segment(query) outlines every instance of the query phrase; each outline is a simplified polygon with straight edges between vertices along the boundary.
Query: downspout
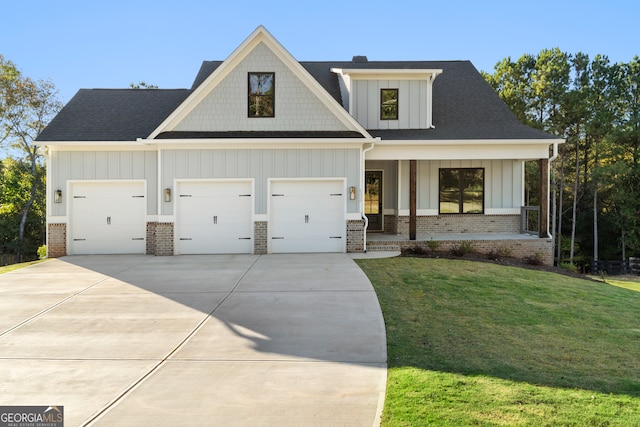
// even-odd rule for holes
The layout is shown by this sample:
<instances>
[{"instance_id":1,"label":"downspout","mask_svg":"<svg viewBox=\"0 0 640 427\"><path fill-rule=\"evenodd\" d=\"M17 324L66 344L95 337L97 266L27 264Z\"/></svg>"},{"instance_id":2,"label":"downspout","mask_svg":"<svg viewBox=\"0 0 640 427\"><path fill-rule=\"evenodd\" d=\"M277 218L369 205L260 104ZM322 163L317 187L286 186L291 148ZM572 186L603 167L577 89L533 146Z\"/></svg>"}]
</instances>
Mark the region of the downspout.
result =
<instances>
[{"instance_id":1,"label":"downspout","mask_svg":"<svg viewBox=\"0 0 640 427\"><path fill-rule=\"evenodd\" d=\"M550 179L552 163L553 162L557 159L558 155L558 145L559 145L556 141L553 145L553 152L552 156L548 159L548 171L547 178L548 182L547 187L549 190L551 184ZM550 204L550 194L547 194L547 206L551 205ZM552 218L554 219L554 223L552 227L553 228L555 228L555 219L557 218ZM547 228L547 235L549 235L549 228ZM554 239L556 239L554 235L550 236Z\"/></svg>"},{"instance_id":2,"label":"downspout","mask_svg":"<svg viewBox=\"0 0 640 427\"><path fill-rule=\"evenodd\" d=\"M370 147L362 149L361 156L362 160L361 171L361 188L360 209L362 218L365 221L363 233L363 250L365 254L367 251L367 239L368 219L364 213L364 200L366 188L365 177L365 153L369 151L374 148L375 145L372 141Z\"/></svg>"}]
</instances>

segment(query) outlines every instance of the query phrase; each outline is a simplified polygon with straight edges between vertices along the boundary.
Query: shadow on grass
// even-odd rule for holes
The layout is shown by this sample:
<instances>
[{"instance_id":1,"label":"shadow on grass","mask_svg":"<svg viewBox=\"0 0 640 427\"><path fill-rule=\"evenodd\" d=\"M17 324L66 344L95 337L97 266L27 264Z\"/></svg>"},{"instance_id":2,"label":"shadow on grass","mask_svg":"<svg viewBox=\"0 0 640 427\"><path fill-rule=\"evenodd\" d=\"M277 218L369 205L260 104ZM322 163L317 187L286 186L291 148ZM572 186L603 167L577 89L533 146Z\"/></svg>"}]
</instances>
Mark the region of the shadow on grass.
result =
<instances>
[{"instance_id":1,"label":"shadow on grass","mask_svg":"<svg viewBox=\"0 0 640 427\"><path fill-rule=\"evenodd\" d=\"M483 375L536 385L640 396L640 292L549 273L475 262L431 259L396 258L380 260L365 260L359 263L374 284L382 307L387 329L389 368L409 366L427 370L472 375Z\"/></svg>"}]
</instances>

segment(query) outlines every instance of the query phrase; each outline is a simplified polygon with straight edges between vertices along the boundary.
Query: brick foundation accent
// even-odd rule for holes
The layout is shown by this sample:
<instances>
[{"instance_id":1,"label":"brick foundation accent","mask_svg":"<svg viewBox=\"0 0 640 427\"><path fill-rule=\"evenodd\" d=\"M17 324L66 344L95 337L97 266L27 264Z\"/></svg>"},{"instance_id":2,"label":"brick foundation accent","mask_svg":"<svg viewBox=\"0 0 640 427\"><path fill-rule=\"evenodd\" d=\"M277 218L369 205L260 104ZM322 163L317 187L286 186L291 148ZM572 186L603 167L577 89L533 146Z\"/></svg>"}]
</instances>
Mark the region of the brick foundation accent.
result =
<instances>
[{"instance_id":1,"label":"brick foundation accent","mask_svg":"<svg viewBox=\"0 0 640 427\"><path fill-rule=\"evenodd\" d=\"M267 254L267 249L268 221L254 221L254 254Z\"/></svg>"},{"instance_id":2,"label":"brick foundation accent","mask_svg":"<svg viewBox=\"0 0 640 427\"><path fill-rule=\"evenodd\" d=\"M418 216L416 219L417 234L462 234L466 233L483 234L516 234L520 233L520 215L441 215L437 216ZM399 216L397 219L397 228L395 234L399 234L408 236L409 232L409 216ZM388 231L385 227L385 232L390 233L394 231ZM387 222L387 217L385 217L385 226Z\"/></svg>"},{"instance_id":3,"label":"brick foundation accent","mask_svg":"<svg viewBox=\"0 0 640 427\"><path fill-rule=\"evenodd\" d=\"M64 223L52 223L48 225L48 232L47 255L50 258L55 258L65 256L67 255L66 240L66 235L67 225Z\"/></svg>"},{"instance_id":4,"label":"brick foundation accent","mask_svg":"<svg viewBox=\"0 0 640 427\"><path fill-rule=\"evenodd\" d=\"M398 234L398 217L395 215L384 215L383 219L384 223L384 231L385 233L394 234ZM407 219L407 231L408 229L408 217Z\"/></svg>"},{"instance_id":5,"label":"brick foundation accent","mask_svg":"<svg viewBox=\"0 0 640 427\"><path fill-rule=\"evenodd\" d=\"M155 254L155 249L156 251L155 244L156 246L155 240L156 242L155 236L157 224L156 222L148 222L146 225L146 254L151 255Z\"/></svg>"},{"instance_id":6,"label":"brick foundation accent","mask_svg":"<svg viewBox=\"0 0 640 427\"><path fill-rule=\"evenodd\" d=\"M346 248L347 252L364 252L364 228L365 220L348 220L346 233L347 239L347 246Z\"/></svg>"},{"instance_id":7,"label":"brick foundation accent","mask_svg":"<svg viewBox=\"0 0 640 427\"><path fill-rule=\"evenodd\" d=\"M167 256L174 255L174 223L167 223L159 222L155 224L155 237L154 235L155 250L154 252L156 256Z\"/></svg>"}]
</instances>

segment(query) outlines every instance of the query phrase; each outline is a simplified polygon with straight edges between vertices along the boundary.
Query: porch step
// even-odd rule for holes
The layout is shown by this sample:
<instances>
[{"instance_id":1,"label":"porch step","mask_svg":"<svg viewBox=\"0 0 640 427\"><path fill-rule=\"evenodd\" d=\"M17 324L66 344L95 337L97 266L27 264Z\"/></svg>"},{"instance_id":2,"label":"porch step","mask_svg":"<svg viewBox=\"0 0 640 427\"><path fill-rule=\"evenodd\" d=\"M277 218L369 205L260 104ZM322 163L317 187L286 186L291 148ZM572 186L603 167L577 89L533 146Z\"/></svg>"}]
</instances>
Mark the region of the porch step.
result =
<instances>
[{"instance_id":1,"label":"porch step","mask_svg":"<svg viewBox=\"0 0 640 427\"><path fill-rule=\"evenodd\" d=\"M399 251L401 250L399 245L395 242L370 242L372 243L367 243L367 251Z\"/></svg>"}]
</instances>

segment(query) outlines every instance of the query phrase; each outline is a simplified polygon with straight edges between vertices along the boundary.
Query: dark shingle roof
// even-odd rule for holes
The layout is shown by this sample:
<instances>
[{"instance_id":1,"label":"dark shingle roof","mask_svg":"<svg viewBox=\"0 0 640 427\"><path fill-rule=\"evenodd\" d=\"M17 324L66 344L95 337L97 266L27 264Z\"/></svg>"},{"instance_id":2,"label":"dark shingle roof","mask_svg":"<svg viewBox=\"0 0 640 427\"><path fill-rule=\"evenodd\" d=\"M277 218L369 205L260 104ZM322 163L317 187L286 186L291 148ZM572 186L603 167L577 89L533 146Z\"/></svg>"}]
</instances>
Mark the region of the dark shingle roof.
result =
<instances>
[{"instance_id":1,"label":"dark shingle roof","mask_svg":"<svg viewBox=\"0 0 640 427\"><path fill-rule=\"evenodd\" d=\"M329 62L299 62L328 92L338 103L343 104L337 75L331 72L331 68L354 69L442 69L443 73L435 79L433 89L433 122L436 129L368 130L372 135L383 139L404 140L500 139L552 139L557 137L521 124L472 64L468 61L380 61L358 62L347 61ZM190 89L165 90L107 89L80 90L43 132L38 136L38 141L123 141L146 137L220 65L223 61L204 61Z\"/></svg>"},{"instance_id":2,"label":"dark shingle roof","mask_svg":"<svg viewBox=\"0 0 640 427\"><path fill-rule=\"evenodd\" d=\"M38 137L37 141L129 141L146 137L187 98L191 91L186 89L167 90L151 89L82 89L74 96Z\"/></svg>"}]
</instances>

